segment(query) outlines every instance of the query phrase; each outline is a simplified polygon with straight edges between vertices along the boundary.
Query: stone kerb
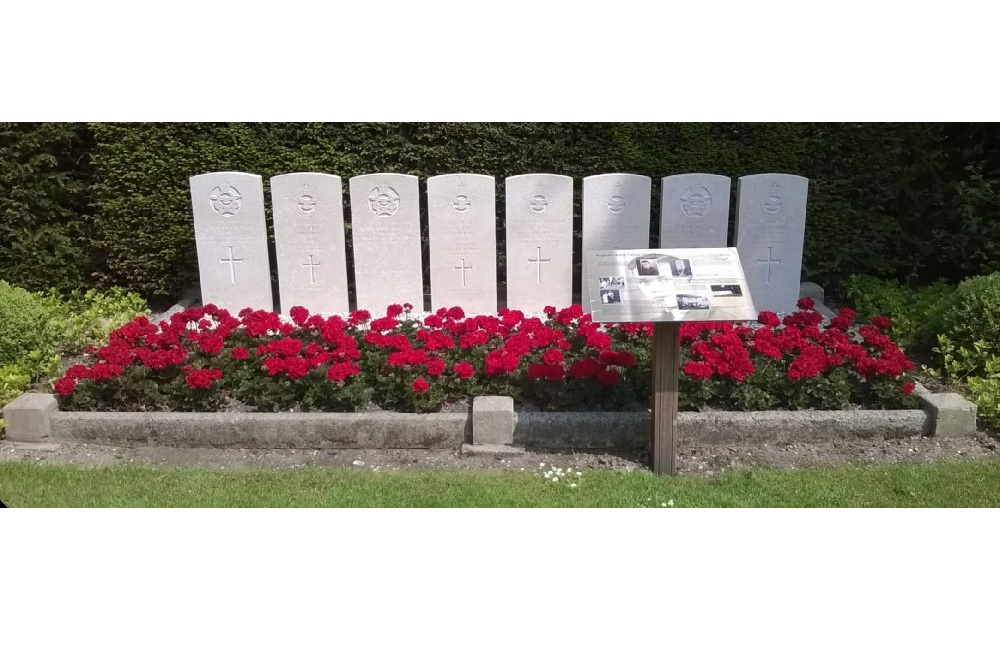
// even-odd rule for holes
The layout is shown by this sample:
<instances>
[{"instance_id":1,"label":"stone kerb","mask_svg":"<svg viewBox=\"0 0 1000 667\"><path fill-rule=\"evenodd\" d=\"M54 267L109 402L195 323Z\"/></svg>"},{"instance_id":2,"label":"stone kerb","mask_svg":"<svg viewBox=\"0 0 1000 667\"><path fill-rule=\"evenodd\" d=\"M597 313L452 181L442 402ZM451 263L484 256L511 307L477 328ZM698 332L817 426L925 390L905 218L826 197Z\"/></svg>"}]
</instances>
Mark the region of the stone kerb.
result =
<instances>
[{"instance_id":1,"label":"stone kerb","mask_svg":"<svg viewBox=\"0 0 1000 667\"><path fill-rule=\"evenodd\" d=\"M515 412L510 397L476 397L471 413L403 414L388 412L352 413L197 413L59 412L54 395L25 394L4 407L9 441L141 446L336 449L388 449L459 448L468 445L497 447L500 453L511 453L510 446L557 449L590 448L644 448L649 441L650 417L648 411L624 412ZM928 394L923 387L917 388L925 409L899 410L723 412L682 413L677 416L680 436L687 444L711 446L786 442L828 444L854 439L891 438L926 435L944 438L975 434L975 407L956 394Z\"/></svg>"}]
</instances>

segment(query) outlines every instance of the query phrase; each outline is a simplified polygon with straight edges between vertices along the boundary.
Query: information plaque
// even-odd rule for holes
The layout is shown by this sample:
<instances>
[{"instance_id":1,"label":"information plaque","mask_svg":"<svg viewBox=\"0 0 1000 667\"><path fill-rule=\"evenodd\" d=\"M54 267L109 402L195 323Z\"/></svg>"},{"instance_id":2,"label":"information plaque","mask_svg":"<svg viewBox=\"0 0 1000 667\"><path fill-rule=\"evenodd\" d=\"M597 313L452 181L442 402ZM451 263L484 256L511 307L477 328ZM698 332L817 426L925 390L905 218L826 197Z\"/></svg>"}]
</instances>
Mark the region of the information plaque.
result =
<instances>
[{"instance_id":1,"label":"information plaque","mask_svg":"<svg viewBox=\"0 0 1000 667\"><path fill-rule=\"evenodd\" d=\"M682 248L590 251L585 257L587 289L593 322L653 322L650 461L655 474L676 474L678 388L679 384L679 332L681 324L688 321L756 320L757 316L736 248Z\"/></svg>"},{"instance_id":2,"label":"information plaque","mask_svg":"<svg viewBox=\"0 0 1000 667\"><path fill-rule=\"evenodd\" d=\"M736 248L681 248L677 249L652 249L590 251L586 257L588 291L592 315L594 322L660 322L756 320L757 316Z\"/></svg>"}]
</instances>

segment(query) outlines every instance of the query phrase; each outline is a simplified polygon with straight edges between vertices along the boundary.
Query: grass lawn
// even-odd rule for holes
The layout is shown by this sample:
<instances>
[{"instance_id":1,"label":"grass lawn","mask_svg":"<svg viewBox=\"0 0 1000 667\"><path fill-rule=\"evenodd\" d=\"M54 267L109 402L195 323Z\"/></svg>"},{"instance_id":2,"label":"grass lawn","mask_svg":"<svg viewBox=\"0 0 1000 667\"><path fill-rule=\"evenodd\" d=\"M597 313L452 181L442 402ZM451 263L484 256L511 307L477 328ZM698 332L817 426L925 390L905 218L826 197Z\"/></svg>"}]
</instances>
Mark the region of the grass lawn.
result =
<instances>
[{"instance_id":1,"label":"grass lawn","mask_svg":"<svg viewBox=\"0 0 1000 667\"><path fill-rule=\"evenodd\" d=\"M837 468L833 469L730 471L713 480L697 477L659 478L650 473L589 471L554 482L544 479L539 472L476 472L456 471L380 472L350 469L321 469L224 471L150 468L134 466L94 468L24 462L0 463L0 499L11 507L658 507L671 501L677 507L1000 507L1000 461ZM570 480L579 485L570 489Z\"/></svg>"}]
</instances>

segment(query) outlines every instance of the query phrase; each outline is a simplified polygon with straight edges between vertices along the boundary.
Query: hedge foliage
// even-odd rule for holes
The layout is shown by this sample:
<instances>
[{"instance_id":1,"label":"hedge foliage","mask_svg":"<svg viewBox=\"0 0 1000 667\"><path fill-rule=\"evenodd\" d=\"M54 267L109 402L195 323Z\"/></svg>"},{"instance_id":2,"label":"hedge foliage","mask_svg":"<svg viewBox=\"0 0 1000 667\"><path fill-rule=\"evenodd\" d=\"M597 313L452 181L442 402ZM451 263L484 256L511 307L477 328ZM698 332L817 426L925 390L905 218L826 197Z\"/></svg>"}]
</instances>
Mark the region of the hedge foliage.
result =
<instances>
[{"instance_id":1,"label":"hedge foliage","mask_svg":"<svg viewBox=\"0 0 1000 667\"><path fill-rule=\"evenodd\" d=\"M198 280L187 178L208 171L235 170L261 174L267 191L270 176L291 171L328 171L346 179L365 173L395 171L422 177L464 171L494 175L500 187L507 176L533 172L553 172L578 177L622 170L654 178L651 226L655 241L659 211L659 178L669 174L703 171L727 175L736 180L739 176L771 171L801 174L811 178L803 278L818 281L834 293L850 274L866 274L918 284L941 278L952 280L1000 268L1000 131L991 124L905 123L668 123L39 123L1 123L0 128L0 233L11 242L0 245L0 278L31 288L69 288L119 285L147 296L172 296ZM503 188L498 187L498 224L503 222ZM579 237L580 187L577 181L577 233Z\"/></svg>"}]
</instances>

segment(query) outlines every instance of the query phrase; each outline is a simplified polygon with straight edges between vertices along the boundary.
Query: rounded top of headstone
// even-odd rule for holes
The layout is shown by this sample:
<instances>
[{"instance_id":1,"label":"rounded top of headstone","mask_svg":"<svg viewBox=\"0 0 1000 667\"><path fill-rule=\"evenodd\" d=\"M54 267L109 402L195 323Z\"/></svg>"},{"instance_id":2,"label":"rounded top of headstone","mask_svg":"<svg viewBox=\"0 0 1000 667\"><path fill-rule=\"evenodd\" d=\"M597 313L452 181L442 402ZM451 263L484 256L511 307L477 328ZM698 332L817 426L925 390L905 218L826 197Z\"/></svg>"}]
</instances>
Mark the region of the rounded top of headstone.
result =
<instances>
[{"instance_id":1,"label":"rounded top of headstone","mask_svg":"<svg viewBox=\"0 0 1000 667\"><path fill-rule=\"evenodd\" d=\"M573 181L572 177L558 174L542 173L530 173L528 174L521 174L507 177L506 182L522 179L540 178L553 179L559 179L569 181Z\"/></svg>"},{"instance_id":2,"label":"rounded top of headstone","mask_svg":"<svg viewBox=\"0 0 1000 667\"><path fill-rule=\"evenodd\" d=\"M189 178L189 182L193 184L197 181L205 180L209 179L213 180L222 179L254 179L262 182L262 177L256 174L234 171L222 171L218 172L210 172L196 175Z\"/></svg>"},{"instance_id":3,"label":"rounded top of headstone","mask_svg":"<svg viewBox=\"0 0 1000 667\"><path fill-rule=\"evenodd\" d=\"M350 178L349 181L352 182L358 181L362 179L383 178L402 179L415 181L419 180L417 176L406 174L391 172L380 172L378 173L373 173L358 175Z\"/></svg>"},{"instance_id":4,"label":"rounded top of headstone","mask_svg":"<svg viewBox=\"0 0 1000 667\"><path fill-rule=\"evenodd\" d=\"M474 179L488 179L491 181L495 182L495 177L491 175L462 172L443 174L427 178L427 182L436 182L442 179L452 178L456 177Z\"/></svg>"},{"instance_id":5,"label":"rounded top of headstone","mask_svg":"<svg viewBox=\"0 0 1000 667\"><path fill-rule=\"evenodd\" d=\"M642 179L649 182L652 180L650 177L638 174L614 172L616 173L610 173L598 174L585 177L581 180L585 182L592 179L602 179L614 177L621 178L638 179Z\"/></svg>"}]
</instances>

